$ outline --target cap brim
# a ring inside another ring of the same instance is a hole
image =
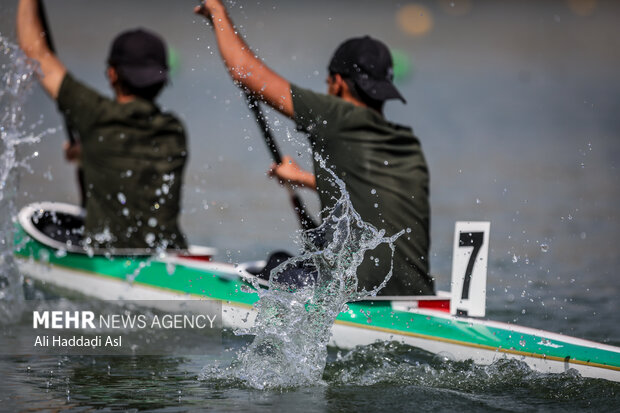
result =
[[[147,87],[159,83],[167,81],[168,77],[168,72],[167,68],[156,66],[120,66],[118,69],[121,74],[132,86],[139,87]]]
[[[370,97],[376,100],[383,101],[394,99],[399,99],[404,103],[408,103],[396,88],[393,83],[386,79],[379,80],[361,76],[355,79],[355,83]]]

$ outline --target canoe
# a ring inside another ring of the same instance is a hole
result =
[[[15,237],[15,255],[23,275],[42,284],[48,284],[102,300],[219,300],[222,304],[222,321],[225,328],[245,328],[252,324],[256,315],[253,306],[259,296],[250,289],[251,270],[258,262],[233,265],[212,260],[213,249],[203,248],[196,255],[191,248],[188,254],[168,253],[149,255],[149,251],[122,251],[112,255],[97,251],[86,251],[75,244],[54,242],[39,231],[36,222],[42,211],[54,210],[79,215],[80,208],[60,203],[41,203],[27,206],[20,211]],[[534,370],[546,373],[561,373],[573,368],[585,377],[600,378],[620,382],[620,348],[573,337],[472,316],[477,311],[456,311],[466,294],[460,292],[460,286],[454,285],[459,292],[456,296],[445,291],[429,297],[376,297],[370,300],[349,303],[347,311],[340,313],[332,329],[331,346],[347,349],[377,341],[394,340],[455,360],[471,360],[479,364],[490,364],[501,358],[519,359]],[[468,266],[469,276],[473,270]],[[455,236],[455,247],[459,240]]]

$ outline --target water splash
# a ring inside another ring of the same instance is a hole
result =
[[[363,260],[365,252],[385,243],[394,251],[393,243],[404,231],[390,237],[385,237],[385,230],[379,230],[364,221],[352,206],[344,183],[328,170],[342,194],[320,227],[302,233],[303,254],[282,263],[271,272],[268,289],[262,289],[254,282],[260,299],[255,305],[258,315],[253,327],[234,333],[254,336],[252,343],[237,354],[237,358],[224,374],[224,379],[236,379],[253,388],[286,388],[320,384],[327,357],[327,349],[332,327],[339,313],[345,310],[346,303],[375,295],[383,288],[392,275],[392,268],[380,284],[371,291],[358,290],[357,268]],[[212,370],[203,372],[203,377],[212,378]]]
[[[23,293],[21,280],[13,255],[13,236],[14,224],[13,220],[16,213],[15,201],[18,185],[17,168],[26,165],[26,161],[20,158],[18,149],[20,145],[38,142],[40,137],[32,134],[23,132],[25,117],[23,111],[23,107],[35,81],[36,65],[24,55],[20,49],[0,34],[0,67],[1,73],[0,96],[0,212],[1,216],[0,225],[0,323],[11,321],[21,310],[21,303],[23,299]]]

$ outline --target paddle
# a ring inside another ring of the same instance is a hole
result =
[[[258,100],[253,97],[247,90],[245,93],[249,108],[250,108],[261,131],[264,139],[275,163],[280,165],[282,162],[282,157],[280,151],[274,138],[272,132],[265,119],[260,108],[260,104]],[[289,186],[287,186],[291,202],[298,217],[301,227],[305,230],[316,228],[317,224],[307,212],[304,207],[299,196],[293,188]]]
[[[45,11],[42,0],[37,0],[38,12],[39,17],[45,36],[46,44],[51,51],[55,53],[55,47],[54,47]],[[77,176],[80,200],[81,207],[85,207],[85,185],[83,171],[81,167],[78,167],[77,172]],[[77,143],[76,133],[69,125],[67,117],[63,114],[65,129],[67,132],[69,142],[72,146]]]

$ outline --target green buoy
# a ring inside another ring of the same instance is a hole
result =
[[[175,76],[179,69],[180,63],[180,58],[178,52],[172,46],[168,46],[168,64],[170,76],[173,77]]]
[[[406,80],[411,77],[413,70],[413,66],[410,58],[408,54],[400,50],[396,49],[391,49],[391,52],[393,63],[394,81],[399,82]]]

